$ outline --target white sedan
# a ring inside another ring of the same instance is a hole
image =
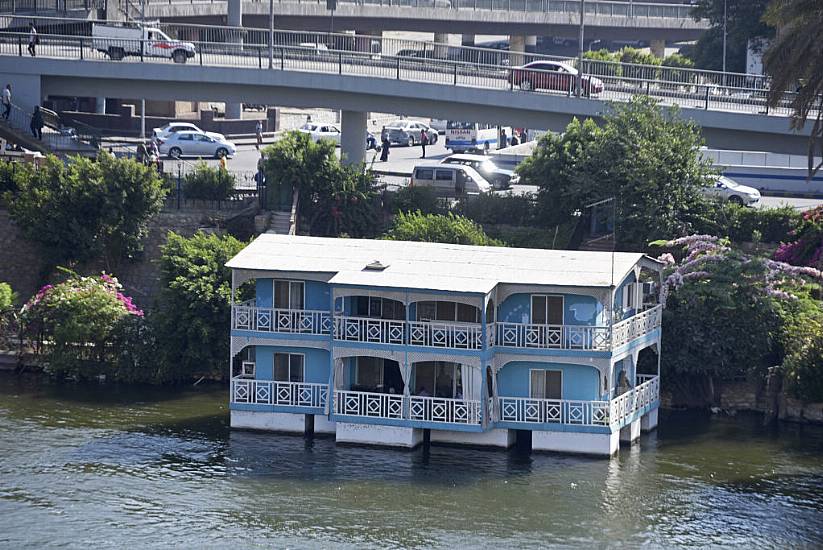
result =
[[[307,123],[298,129],[298,131],[310,134],[312,140],[316,142],[322,139],[332,140],[336,145],[340,145],[340,140],[341,132],[336,126],[328,124]]]
[[[749,206],[757,204],[761,198],[760,192],[756,189],[748,186],[742,185],[727,177],[722,175],[713,177],[713,184],[703,189],[704,194],[714,197],[724,199],[736,204]]]
[[[161,142],[166,140],[172,134],[183,131],[189,131],[204,134],[214,138],[224,140],[225,136],[222,134],[204,131],[194,124],[185,122],[172,122],[161,127],[153,129],[153,138],[161,141]]]
[[[190,157],[230,157],[236,154],[236,145],[224,139],[218,139],[200,132],[182,131],[170,135],[167,140],[163,141],[159,146],[160,153],[171,158]]]

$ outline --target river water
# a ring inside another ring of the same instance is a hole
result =
[[[119,389],[103,386],[50,385],[3,375],[0,379],[0,547],[127,548],[271,548],[488,548],[686,546],[823,547],[823,429],[790,425],[764,429],[758,417],[719,418],[680,414],[662,415],[660,429],[612,460],[507,451],[441,447],[408,451],[338,446],[330,439],[232,431],[228,428],[227,391],[219,386],[185,389]]]

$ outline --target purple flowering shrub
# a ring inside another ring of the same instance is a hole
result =
[[[792,233],[795,240],[781,244],[773,256],[774,260],[794,265],[823,268],[823,206],[819,206],[813,209],[803,213],[800,227]]]
[[[103,373],[117,356],[118,350],[111,348],[111,339],[119,324],[128,318],[142,318],[143,313],[123,291],[116,278],[104,273],[99,276],[70,276],[66,281],[53,285],[45,285],[22,307],[21,314],[24,330],[29,339],[37,343],[37,349],[45,366],[54,374],[82,378]]]

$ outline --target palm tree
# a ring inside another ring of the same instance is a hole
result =
[[[823,157],[823,51],[820,34],[823,27],[823,0],[773,0],[763,20],[777,28],[777,37],[764,56],[765,71],[772,77],[768,100],[770,107],[776,107],[786,95],[791,98],[792,116],[792,128],[802,129],[810,117],[814,120],[809,142],[809,179],[823,167],[823,161],[815,165],[815,150]]]

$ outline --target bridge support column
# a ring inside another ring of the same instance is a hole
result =
[[[382,31],[361,31],[355,30],[355,34],[357,37],[355,41],[355,50],[359,52],[381,53],[382,47]]]
[[[233,27],[242,27],[242,0],[228,0],[227,5],[227,25]],[[225,119],[238,119],[242,118],[242,103],[227,103],[225,110]],[[229,42],[239,44],[241,49],[243,42],[242,36],[239,32],[235,35],[233,32]]]
[[[35,105],[42,105],[42,98],[41,77],[37,75],[12,74],[4,74],[4,87],[6,82],[11,83],[13,95],[13,103],[20,107],[26,114],[31,114]]]
[[[95,110],[96,114],[105,114],[106,110],[106,98],[102,96],[96,97],[95,104]]]
[[[474,34],[463,34],[462,37],[461,42],[462,46],[474,47],[475,45],[476,39],[476,35]]]
[[[343,110],[341,116],[341,154],[342,162],[346,164],[355,165],[361,164],[365,162],[365,145],[367,126],[367,113],[358,111],[347,111]]]
[[[434,33],[434,40],[435,44],[434,49],[434,57],[437,59],[445,59],[448,55],[449,33]]]
[[[656,57],[661,58],[661,59],[665,57],[665,40],[652,40],[650,43],[650,49],[652,54]]]
[[[510,66],[518,66],[525,63],[526,40],[526,36],[511,35],[509,38]]]
[[[536,52],[537,46],[537,35],[525,36],[525,52],[532,53]]]

